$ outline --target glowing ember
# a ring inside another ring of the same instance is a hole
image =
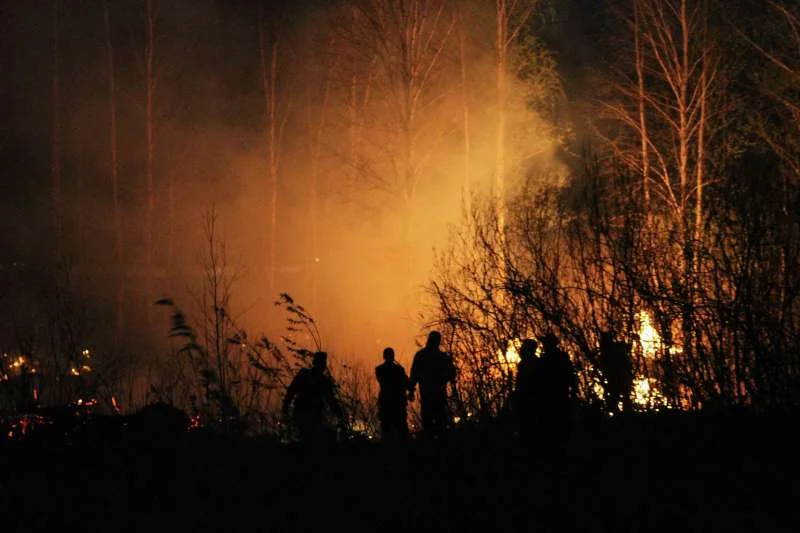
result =
[[[634,401],[640,405],[646,404],[651,388],[649,380],[645,378],[640,378],[635,380],[634,385],[634,393],[635,397]]]
[[[592,382],[592,388],[595,394],[600,400],[605,401],[605,383],[598,379],[594,379]]]
[[[666,398],[656,385],[656,379],[639,376],[634,381],[634,403],[638,406],[653,409],[657,409],[665,407],[670,408],[669,404]]]

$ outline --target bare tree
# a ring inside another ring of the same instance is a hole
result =
[[[800,62],[797,57],[800,52],[800,10],[795,6],[771,0],[768,2],[770,19],[775,29],[773,38],[766,42],[767,36],[757,39],[746,34],[741,30],[737,30],[767,63],[774,74],[776,82],[770,83],[765,80],[760,83],[760,88],[772,104],[769,109],[779,112],[788,128],[775,128],[769,126],[767,117],[758,123],[756,128],[759,135],[792,171],[795,176],[800,176],[800,139],[800,106],[792,92],[800,82]]]
[[[459,67],[460,73],[463,122],[463,165],[462,202],[467,213],[471,212],[471,198],[473,193],[472,176],[472,167],[470,115],[470,82],[468,74],[468,57],[467,57],[469,15],[469,6],[465,5],[459,10],[458,29]]]
[[[349,22],[338,29],[342,39],[351,49],[351,53],[367,58],[367,65],[375,64],[372,86],[375,90],[369,104],[367,127],[372,131],[357,148],[359,178],[369,186],[399,200],[402,207],[402,248],[405,259],[403,267],[409,290],[416,256],[413,246],[420,188],[428,176],[426,165],[453,121],[437,113],[437,106],[442,102],[447,90],[441,78],[447,66],[446,60],[457,17],[445,0],[404,0],[399,2],[383,0],[355,0],[349,4],[352,15]]]
[[[621,72],[622,81],[612,83],[619,98],[603,104],[610,116],[620,124],[622,133],[609,141],[615,153],[642,177],[641,196],[647,204],[652,193],[671,212],[673,219],[689,239],[701,239],[703,222],[703,195],[706,184],[710,153],[708,139],[718,65],[713,38],[709,31],[709,2],[634,0],[631,18],[625,19],[633,35],[633,52],[629,62],[636,73],[633,77]]]
[[[306,93],[306,106],[307,112],[306,123],[310,160],[307,221],[307,255],[306,264],[312,309],[318,309],[318,265],[320,250],[320,215],[328,212],[325,208],[327,201],[324,193],[328,180],[322,181],[321,161],[324,147],[324,136],[327,130],[329,117],[331,113],[332,71],[334,67],[334,59],[329,51],[332,46],[331,40],[325,40],[323,51],[312,45],[315,55],[308,61],[317,67],[312,69],[313,79],[308,83]]]
[[[109,137],[110,159],[110,173],[112,193],[113,219],[117,284],[116,291],[115,324],[117,338],[120,338],[124,325],[125,274],[123,260],[123,249],[119,187],[119,167],[118,156],[116,79],[114,67],[114,49],[111,34],[111,23],[108,2],[105,0],[103,6],[107,54],[109,105]]]
[[[156,81],[154,66],[156,38],[156,16],[154,12],[153,0],[145,0],[145,11],[144,15],[145,29],[145,36],[143,52],[144,70],[145,129],[146,151],[145,182],[145,223],[144,227],[145,239],[145,295],[148,302],[152,300],[154,271],[154,243],[155,189],[155,173],[154,104]],[[147,306],[147,319],[149,324],[151,318],[150,306]]]
[[[258,37],[261,75],[264,101],[264,114],[267,138],[267,165],[269,189],[269,204],[268,279],[268,288],[271,294],[275,292],[275,279],[277,267],[277,228],[279,201],[281,158],[284,130],[289,119],[290,109],[282,94],[280,80],[281,73],[286,71],[281,69],[282,42],[280,32],[275,28],[268,34],[259,12],[258,29]]]
[[[506,192],[507,152],[508,148],[506,140],[507,130],[508,95],[509,78],[513,76],[511,69],[513,55],[517,52],[519,35],[525,28],[539,4],[539,0],[495,0],[496,25],[495,30],[495,59],[496,121],[495,154],[494,193],[498,201],[497,206],[500,211],[499,218],[502,227],[504,218],[503,208]]]
[[[52,9],[52,34],[51,38],[53,66],[52,75],[52,143],[51,166],[51,203],[53,228],[54,232],[56,261],[61,261],[63,257],[62,240],[62,172],[61,104],[60,51],[59,23],[60,15],[60,0],[53,0]]]

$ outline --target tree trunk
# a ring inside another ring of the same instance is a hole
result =
[[[59,30],[59,0],[54,0],[52,15],[52,58],[53,63],[52,82],[52,143],[51,166],[51,190],[52,220],[55,242],[54,252],[56,262],[63,260],[62,237],[62,206],[61,189],[62,173],[61,134],[60,65]]]
[[[502,232],[505,221],[505,148],[507,89],[507,63],[508,41],[508,14],[506,0],[496,0],[496,83],[496,130],[494,199],[496,203],[497,215],[499,226]]]
[[[277,216],[279,201],[279,166],[280,160],[279,145],[282,127],[281,121],[278,115],[277,87],[279,40],[276,35],[268,52],[264,32],[263,23],[259,18],[259,48],[263,89],[264,95],[266,131],[267,137],[267,163],[269,191],[268,196],[268,292],[271,297],[275,295],[277,264]]]
[[[694,239],[698,242],[702,239],[703,233],[703,196],[705,180],[705,162],[707,156],[705,152],[705,139],[707,108],[708,88],[708,61],[705,51],[702,60],[702,71],[700,79],[700,103],[699,101],[700,114],[697,126],[697,144],[696,167],[695,194],[695,206]]]
[[[150,303],[152,299],[154,271],[153,256],[153,228],[155,205],[154,170],[154,131],[153,118],[154,78],[153,65],[155,40],[154,35],[154,18],[152,6],[152,0],[146,0],[146,37],[145,50],[146,88],[145,92],[146,104],[146,211],[145,233],[146,261],[145,300],[147,321],[150,325],[152,316]]]
[[[646,116],[646,103],[644,80],[644,63],[642,55],[640,32],[640,0],[633,0],[634,22],[634,37],[636,72],[637,76],[639,124],[640,130],[641,147],[642,169],[642,195],[644,212],[649,213],[650,196],[649,183],[649,165],[648,138]]]
[[[465,10],[462,10],[459,32],[459,58],[461,79],[462,99],[463,129],[464,140],[463,151],[463,167],[462,201],[466,216],[469,217],[471,213],[472,188],[471,179],[470,114],[466,61],[465,41],[466,37],[465,18],[466,20]]]
[[[121,214],[119,195],[117,124],[117,111],[113,45],[111,37],[111,29],[109,9],[107,0],[104,0],[104,17],[106,36],[108,72],[109,108],[110,117],[109,130],[110,164],[110,172],[112,193],[113,221],[115,248],[116,289],[115,308],[115,331],[117,342],[121,339],[124,322],[125,274],[123,260],[123,252]]]
[[[306,263],[308,270],[308,278],[311,294],[311,309],[316,310],[318,301],[318,269],[317,265],[319,252],[319,162],[321,154],[322,136],[325,130],[330,92],[330,75],[329,71],[326,75],[325,85],[319,118],[316,122],[312,113],[313,101],[311,90],[308,91],[308,106],[309,114],[308,118],[310,150],[311,162],[308,213],[308,258]]]

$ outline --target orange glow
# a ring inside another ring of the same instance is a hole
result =
[[[657,381],[654,377],[646,375],[647,369],[645,364],[644,374],[637,375],[634,380],[633,389],[633,403],[638,407],[650,409],[669,408],[669,403],[657,385]],[[662,338],[652,323],[650,315],[647,311],[641,311],[638,315],[640,325],[638,342],[645,360],[654,360],[661,356],[663,348]]]
[[[513,368],[519,363],[520,359],[519,351],[522,343],[520,339],[514,339],[509,341],[505,351],[498,350],[497,357],[501,365]]]
[[[670,409],[670,405],[666,398],[657,386],[657,382],[654,378],[650,378],[639,376],[634,381],[634,396],[633,400],[635,405],[645,408],[653,409],[657,409],[665,407]]]

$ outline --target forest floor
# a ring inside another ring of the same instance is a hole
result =
[[[74,530],[87,531],[236,531],[435,531],[579,531],[596,532],[703,531],[800,531],[800,449],[796,435],[797,415],[715,417],[708,415],[664,414],[613,419],[602,423],[577,423],[569,440],[554,453],[536,452],[501,429],[461,429],[433,442],[418,437],[400,446],[371,441],[348,442],[323,450],[309,450],[262,439],[244,439],[197,433],[157,442],[105,439],[86,444],[8,443],[0,447],[0,531]]]

